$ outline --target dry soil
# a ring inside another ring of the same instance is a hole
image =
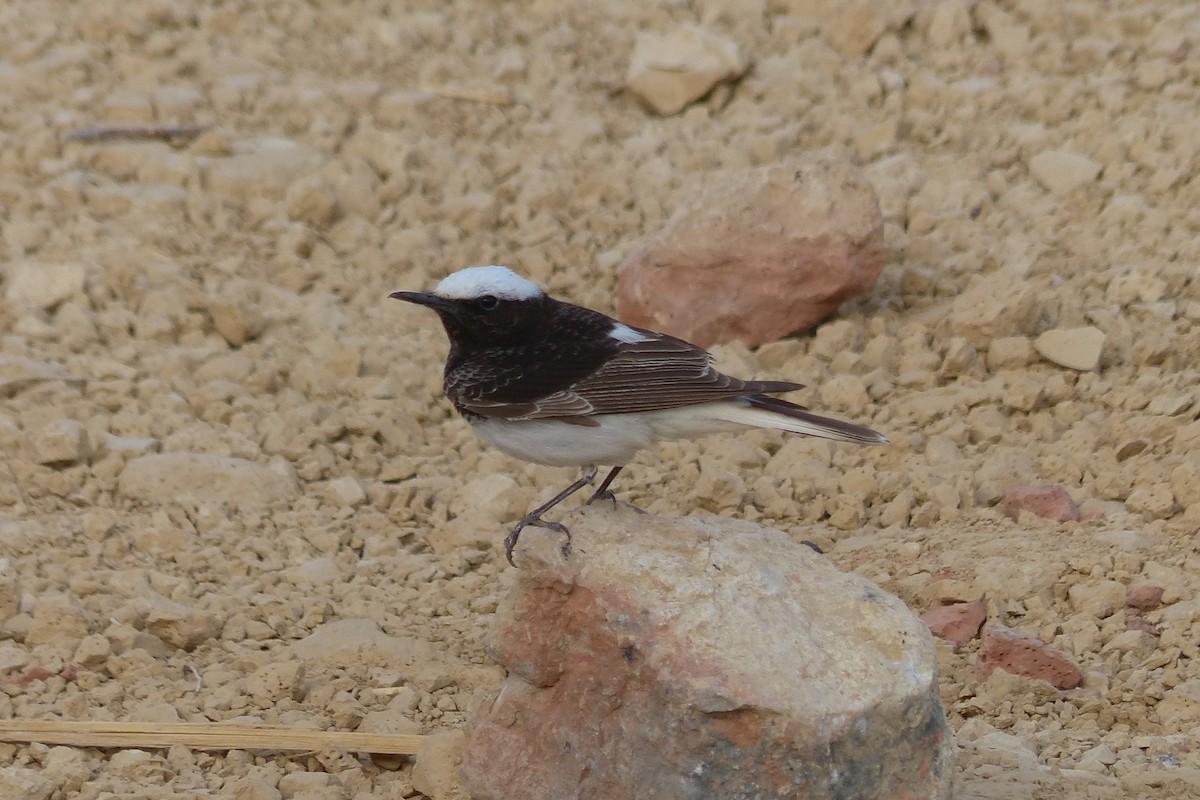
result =
[[[1195,797],[1200,791],[1200,560],[1194,539],[1200,516],[1198,148],[1200,5],[1167,0],[915,2],[479,2],[209,3],[98,0],[85,5],[0,3],[0,619],[0,717],[267,722],[298,727],[440,731],[459,728],[472,693],[501,679],[481,649],[490,614],[511,575],[498,547],[507,523],[573,476],[486,452],[439,394],[444,335],[430,314],[385,298],[394,289],[424,289],[463,264],[507,263],[572,301],[612,311],[617,263],[716,171],[778,162],[813,148],[840,147],[868,173],[885,208],[888,264],[878,285],[812,334],[752,350],[733,345],[716,349],[730,371],[809,383],[801,401],[886,431],[894,444],[869,450],[758,433],[662,447],[632,465],[617,487],[623,497],[658,514],[720,513],[762,521],[819,542],[838,565],[873,579],[917,608],[982,595],[993,618],[1068,652],[1087,676],[1070,694],[999,672],[983,684],[974,676],[974,645],[940,651],[943,699],[960,741],[960,797]],[[35,797],[414,797],[412,767],[336,754],[99,750],[0,745],[0,794]],[[688,21],[735,41],[753,65],[742,81],[668,119],[652,115],[622,88],[637,31],[664,31]],[[995,505],[1007,485],[1061,483],[1089,517],[1078,524],[1006,518]],[[1046,330],[1090,326],[1105,334],[1099,368],[1079,373],[1043,359],[1032,344]],[[208,130],[161,141],[67,137],[97,125],[198,124]],[[1162,608],[1129,617],[1124,592],[1142,582],[1164,588]]]

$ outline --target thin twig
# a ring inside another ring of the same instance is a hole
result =
[[[25,742],[100,748],[164,748],[177,745],[203,750],[247,749],[285,751],[318,751],[330,749],[373,754],[416,755],[425,737],[418,735],[299,730],[290,728],[219,723],[173,723],[35,720],[1,720],[0,725],[0,741]]]
[[[196,124],[164,125],[150,124],[116,124],[93,126],[69,133],[66,137],[66,141],[95,142],[103,142],[119,140],[159,140],[192,139],[206,131],[212,126]]]
[[[449,86],[438,86],[436,87],[424,87],[420,90],[440,97],[459,100],[491,104],[501,106],[512,106],[517,102],[510,92],[503,90],[488,90]]]

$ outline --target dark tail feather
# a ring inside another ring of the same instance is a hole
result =
[[[773,424],[765,424],[758,422],[762,427],[770,427],[830,439],[868,444],[881,444],[890,442],[885,436],[868,428],[851,423],[814,414],[795,404],[784,400],[763,395],[750,395],[739,398],[747,407],[780,415],[785,418]],[[794,420],[797,425],[788,425],[785,420]]]
[[[746,381],[743,390],[748,394],[756,395],[759,394],[773,394],[797,391],[804,388],[806,385],[792,382],[767,380],[769,381]]]

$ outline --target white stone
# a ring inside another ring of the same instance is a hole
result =
[[[1029,160],[1029,169],[1034,178],[1047,190],[1059,196],[1066,195],[1086,184],[1096,181],[1104,165],[1085,156],[1063,149],[1040,152]]]
[[[132,600],[128,608],[135,616],[138,628],[160,639],[173,647],[190,651],[200,644],[216,637],[220,631],[220,624],[212,612],[180,603],[152,592]]]
[[[1124,605],[1126,594],[1126,586],[1116,581],[1104,580],[1093,583],[1078,583],[1071,586],[1068,591],[1068,597],[1072,607],[1078,612],[1098,618],[1108,617]]]
[[[423,689],[436,685],[435,680],[453,671],[454,662],[446,657],[431,643],[411,637],[388,636],[375,620],[362,618],[346,618],[322,624],[306,637],[293,643],[290,653],[310,667],[344,669],[351,664],[367,667],[383,667],[402,670],[409,679]],[[456,668],[465,669],[463,665],[457,663]]]
[[[367,495],[359,481],[355,477],[347,475],[329,481],[324,488],[323,497],[328,504],[339,507],[356,507],[362,505],[367,499]]]
[[[952,333],[963,337],[978,350],[987,350],[994,339],[1001,337],[1010,337],[1029,333],[1037,319],[1039,310],[1038,292],[1018,268],[1005,268],[975,280],[953,300],[946,324]]]
[[[333,560],[325,557],[318,557],[283,572],[284,576],[290,583],[300,586],[312,586],[333,584],[342,580],[341,572]]]
[[[128,462],[118,479],[118,491],[123,496],[149,503],[177,503],[186,500],[199,503],[213,502],[233,506],[260,506],[294,498],[300,493],[295,475],[288,475],[269,466],[242,459],[195,453],[164,453],[140,456]]]
[[[1081,371],[1091,371],[1098,368],[1105,341],[1105,335],[1100,329],[1091,326],[1076,328],[1062,328],[1049,330],[1041,334],[1034,342],[1034,347],[1042,357],[1059,365]]]
[[[86,275],[85,267],[78,263],[18,262],[7,266],[5,298],[9,304],[25,309],[47,310],[74,296],[82,293]]]
[[[7,642],[0,642],[0,672],[9,673],[26,665],[30,661],[31,657],[27,650],[23,647]]]
[[[461,766],[464,747],[464,733],[460,730],[445,730],[428,735],[423,739],[412,774],[412,787],[433,800],[468,800],[468,795],[462,790]]]
[[[160,452],[162,448],[162,443],[160,439],[149,437],[142,437],[120,436],[107,434],[102,445],[104,451],[111,453],[116,453],[132,457]]]
[[[1165,696],[1154,709],[1164,727],[1169,730],[1193,730],[1200,722],[1200,678],[1191,678],[1167,691]]]
[[[212,192],[242,202],[261,197],[283,197],[287,189],[297,177],[319,170],[324,160],[323,156],[315,150],[299,142],[282,138],[263,137],[234,143],[229,157],[202,156],[197,160],[203,175],[205,187]]]
[[[735,42],[715,35],[695,25],[685,25],[665,35],[639,32],[626,78],[628,88],[661,116],[675,114],[688,104],[704,96],[719,82],[736,77],[742,73],[745,67]]]
[[[469,481],[461,486],[451,501],[451,512],[457,516],[466,516],[476,522],[484,520],[494,520],[505,521],[518,519],[530,510],[532,498],[529,492],[522,489],[512,477],[501,473],[493,473]]]
[[[76,420],[61,419],[50,422],[33,433],[30,437],[30,442],[36,461],[41,464],[56,466],[66,466],[87,462],[92,454],[86,427]]]
[[[24,767],[8,765],[0,768],[0,796],[28,800],[47,800],[56,793],[57,788],[55,782],[42,771]]]
[[[220,298],[211,298],[206,305],[216,331],[228,344],[234,347],[240,346],[257,335],[261,328],[261,318],[243,303]]]

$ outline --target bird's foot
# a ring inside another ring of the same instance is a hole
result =
[[[614,509],[621,504],[613,492],[608,490],[600,490],[595,493],[588,499],[584,505],[590,505],[601,500],[613,502]],[[624,503],[625,506],[637,513],[643,515],[648,512],[630,503]]]
[[[506,537],[504,541],[506,559],[511,566],[516,567],[513,558],[513,552],[523,528],[530,526],[543,527],[561,533],[566,537],[561,549],[561,553],[564,558],[568,557],[571,549],[571,534],[568,528],[562,523],[540,519],[540,516],[530,515],[521,520]]]
[[[592,494],[590,498],[586,501],[584,505],[590,505],[599,500],[604,500],[611,501],[615,507],[618,501],[614,493],[607,489],[601,489]]]

